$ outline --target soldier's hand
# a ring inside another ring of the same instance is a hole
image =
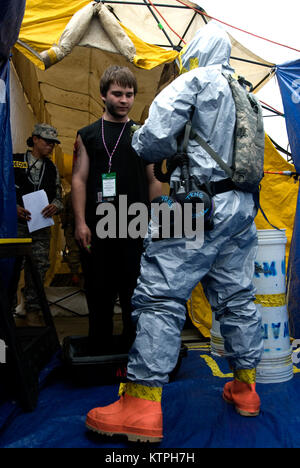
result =
[[[27,210],[19,205],[17,205],[17,216],[19,219],[28,221],[31,220],[31,213]]]
[[[57,211],[57,207],[53,204],[49,204],[49,205],[45,207],[42,211],[42,215],[46,218],[47,218],[51,217],[55,215]]]

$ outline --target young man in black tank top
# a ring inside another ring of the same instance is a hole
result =
[[[102,99],[105,104],[105,111],[101,119],[78,131],[75,145],[72,184],[72,196],[75,219],[75,236],[81,247],[82,255],[82,262],[89,313],[89,341],[94,352],[107,354],[114,351],[112,345],[114,304],[118,294],[122,311],[123,325],[122,342],[128,350],[135,334],[131,319],[131,298],[138,278],[144,239],[119,238],[117,225],[116,238],[98,238],[96,228],[99,218],[96,214],[97,206],[103,202],[110,202],[115,206],[118,220],[119,206],[118,201],[120,195],[127,195],[127,205],[137,202],[147,204],[162,193],[161,183],[154,177],[152,164],[148,165],[135,153],[131,146],[131,126],[135,123],[128,118],[128,114],[133,105],[137,89],[136,79],[127,67],[112,66],[106,70],[100,81],[100,90]],[[112,193],[105,184],[106,180],[114,187]]]

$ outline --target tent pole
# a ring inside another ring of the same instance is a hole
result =
[[[277,116],[285,117],[285,114],[282,113],[276,110],[264,105],[262,105],[262,108],[270,112],[272,112]]]
[[[274,76],[275,70],[275,68],[273,71],[265,76],[253,89],[254,92],[263,82],[269,78],[272,73]]]
[[[17,43],[19,44],[30,52],[42,62],[43,62],[43,60],[40,54],[37,52],[27,44],[22,41],[19,39],[17,39]]]
[[[283,148],[277,143],[268,135],[269,138],[277,150],[283,153],[289,157],[288,162],[291,161],[292,161],[294,165],[294,163],[292,158],[292,154],[288,151]]]
[[[102,2],[103,4],[107,3],[114,4],[130,5],[141,6],[148,6],[147,4],[140,2],[136,2],[124,0],[125,1],[117,0],[95,0],[97,3]],[[185,9],[189,9],[189,7],[187,6],[177,5],[163,4],[153,3],[153,5],[158,7],[173,8]]]
[[[199,14],[200,14],[205,24],[208,22],[205,16],[201,14],[205,10],[200,7],[199,8],[196,8],[200,11],[199,12],[195,12],[186,29],[183,35],[182,34],[182,38],[179,42],[177,46],[177,47],[181,47],[181,43],[184,38],[186,35],[194,20],[198,13]]]
[[[243,61],[249,63],[256,65],[263,66],[269,68],[274,69],[274,65],[270,65],[255,61],[254,61],[247,59],[240,58],[232,56],[230,58],[233,60]]]
[[[164,28],[161,24],[159,20],[155,14],[152,10],[151,6],[147,2],[147,0],[143,0],[145,5],[147,6],[150,12],[156,21],[158,26],[164,34],[167,39],[169,42],[172,48],[174,49],[174,45],[171,40],[167,33],[166,32]]]

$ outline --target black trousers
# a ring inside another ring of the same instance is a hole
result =
[[[97,239],[92,242],[91,253],[83,251],[81,257],[85,286],[86,297],[89,311],[89,335],[90,343],[97,349],[111,348],[112,343],[114,306],[118,295],[122,311],[123,329],[122,337],[126,341],[127,339],[129,347],[133,340],[135,332],[135,328],[131,320],[131,313],[133,309],[131,302],[131,298],[135,289],[140,270],[140,261],[143,249],[143,239]]]

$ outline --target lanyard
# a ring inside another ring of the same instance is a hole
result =
[[[111,172],[112,160],[113,155],[115,152],[119,143],[126,126],[127,122],[127,120],[124,124],[116,143],[111,153],[109,152],[105,141],[104,134],[104,120],[102,117],[101,121],[102,127],[102,140],[108,156],[109,158],[108,173],[110,173]]]
[[[35,166],[38,161],[38,158],[29,168],[29,164],[27,152],[26,153],[25,157],[28,165],[28,171],[27,169],[28,178],[30,181],[34,186],[34,191],[36,191],[40,189],[40,186],[44,175],[45,169],[45,163],[43,160],[42,166],[39,172],[39,177],[38,181],[34,181],[31,175],[31,170],[36,167]]]

